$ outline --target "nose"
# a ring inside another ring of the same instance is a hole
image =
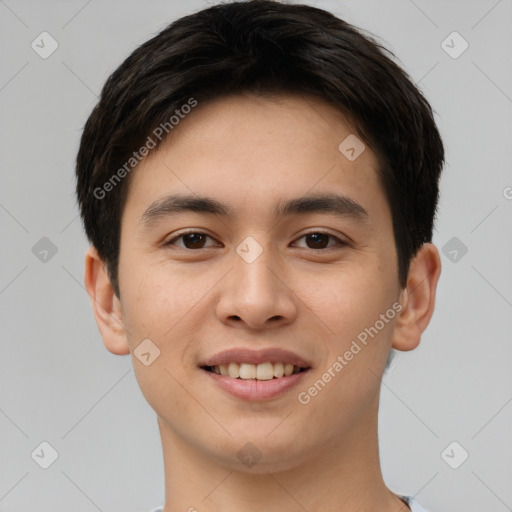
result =
[[[234,253],[232,269],[222,281],[221,295],[217,307],[217,316],[223,323],[248,327],[252,329],[261,329],[285,325],[294,321],[297,314],[297,298],[291,288],[289,275],[282,261],[273,254],[272,250],[266,247],[260,255],[252,262],[248,262],[237,253]]]

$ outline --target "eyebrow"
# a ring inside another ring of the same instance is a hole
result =
[[[327,194],[315,194],[278,202],[274,210],[274,215],[278,218],[299,214],[318,213],[332,214],[345,218],[351,218],[358,221],[369,222],[369,215],[366,209],[358,202],[346,196],[333,193]],[[235,210],[230,206],[210,197],[193,195],[180,195],[176,194],[167,196],[152,203],[142,215],[140,221],[144,227],[149,228],[160,219],[184,212],[193,212],[211,215],[218,215],[232,219],[235,215]]]

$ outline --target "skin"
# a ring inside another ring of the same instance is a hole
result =
[[[436,288],[441,269],[439,253],[434,244],[424,244],[412,261],[406,288],[400,289],[390,209],[377,178],[378,161],[369,147],[354,161],[349,161],[337,147],[353,130],[339,113],[319,99],[291,95],[269,98],[241,94],[199,106],[176,127],[165,144],[148,156],[133,172],[122,217],[119,272],[120,300],[115,296],[104,265],[93,246],[85,257],[85,283],[105,346],[112,354],[132,354],[134,372],[144,395],[157,414],[163,449],[166,487],[165,512],[196,510],[203,512],[259,511],[396,512],[410,509],[383,482],[378,453],[377,422],[381,379],[391,347],[403,351],[415,349],[433,314]],[[252,402],[232,397],[218,388],[198,366],[199,361],[226,349],[236,347],[260,348],[277,347],[288,348],[313,363],[301,386],[271,400]],[[340,193],[360,203],[369,213],[368,223],[324,213],[311,213],[276,219],[272,212],[278,200],[300,197],[313,192]],[[192,212],[163,217],[148,230],[139,219],[152,202],[172,193],[207,195],[230,205],[237,212],[232,219]],[[359,333],[376,322],[398,300],[403,309],[307,404],[300,404],[296,395],[310,387],[350,346]],[[250,265],[236,253],[237,246],[249,235],[257,241],[264,252]],[[147,337],[160,349],[160,356],[147,367],[134,355],[134,349]],[[252,468],[241,463],[236,454],[249,441],[261,452],[261,458]],[[167,247],[163,244],[189,228],[209,235],[198,244],[182,238]],[[316,244],[304,234],[327,231],[334,236]],[[337,247],[336,239],[351,243]]]

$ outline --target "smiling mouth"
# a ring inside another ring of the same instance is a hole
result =
[[[278,379],[309,370],[309,367],[301,367],[288,363],[277,362],[275,363],[267,362],[256,364],[231,362],[214,366],[203,366],[202,369],[219,375],[241,380],[269,380]]]

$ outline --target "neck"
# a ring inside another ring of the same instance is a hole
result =
[[[379,458],[377,426],[378,397],[376,403],[360,419],[350,432],[346,432],[307,455],[302,460],[291,464],[285,469],[274,471],[270,468],[256,472],[236,470],[221,464],[171,430],[166,422],[159,417],[158,421],[163,444],[166,497],[164,512],[255,512],[263,510],[268,512],[321,510],[325,512],[404,512],[410,508],[386,487],[382,477]]]

